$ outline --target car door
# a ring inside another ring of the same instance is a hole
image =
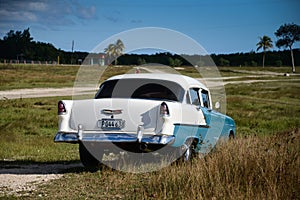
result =
[[[195,126],[196,138],[197,136],[200,140],[198,146],[197,145],[198,150],[199,150],[202,143],[203,143],[209,128],[208,122],[210,121],[210,115],[207,114],[206,110],[202,110],[202,103],[200,94],[201,88],[193,87],[189,89],[189,97],[186,98],[190,101],[186,103],[193,105],[192,106],[196,111],[196,117],[198,121],[198,122]]]
[[[200,96],[201,105],[200,107],[205,117],[208,128],[209,127],[205,136],[202,147],[202,151],[206,152],[211,150],[215,145],[219,139],[221,135],[225,120],[225,117],[216,111],[212,109],[212,102],[211,100],[209,91],[208,91],[204,89],[200,89],[198,92],[199,98]]]

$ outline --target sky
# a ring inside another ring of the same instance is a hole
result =
[[[116,34],[136,28],[151,27],[156,27],[173,30],[183,34],[199,43],[209,53],[224,54],[255,51],[260,36],[267,35],[275,42],[277,40],[274,33],[280,26],[286,23],[294,23],[300,25],[300,0],[193,0],[90,0],[0,0],[0,38],[2,38],[11,30],[23,30],[30,27],[30,32],[35,41],[39,41],[53,44],[57,48],[67,51],[72,51],[72,41],[74,41],[74,51],[84,51],[91,52],[98,44]],[[294,45],[294,48],[300,48],[300,41]],[[278,50],[274,44],[273,50]]]

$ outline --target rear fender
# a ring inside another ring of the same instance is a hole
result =
[[[66,111],[65,113],[59,114],[58,115],[58,131],[61,132],[76,132],[77,130],[72,129],[70,126],[70,122],[72,110],[73,102],[72,100],[62,100],[61,102],[64,104]]]

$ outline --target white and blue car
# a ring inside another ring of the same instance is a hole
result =
[[[110,151],[112,146],[115,146],[114,150],[127,151],[138,153],[154,152],[167,147],[169,152],[173,153],[177,152],[180,158],[186,161],[188,161],[194,153],[206,153],[215,146],[220,139],[234,138],[236,133],[236,127],[233,119],[214,110],[209,89],[197,80],[186,76],[174,74],[125,74],[112,77],[102,83],[94,99],[82,100],[63,100],[58,102],[58,108],[59,124],[58,131],[54,139],[55,142],[79,143],[79,148],[80,158],[85,167],[94,167],[101,161],[103,154]]]

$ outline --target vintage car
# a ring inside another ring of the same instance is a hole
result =
[[[55,142],[79,143],[79,148],[80,158],[85,167],[91,167],[96,166],[105,154],[114,148],[114,150],[126,151],[138,153],[144,153],[155,152],[168,147],[168,152],[173,153],[179,158],[185,161],[190,160],[191,156],[196,153],[200,153],[204,154],[210,151],[221,138],[227,139],[235,137],[236,131],[235,123],[233,119],[213,109],[211,97],[209,89],[203,84],[197,80],[186,76],[175,74],[153,74],[141,73],[139,74],[125,74],[112,77],[102,83],[94,99],[80,100],[63,100],[58,102],[58,108],[59,124],[58,131],[54,139]]]

